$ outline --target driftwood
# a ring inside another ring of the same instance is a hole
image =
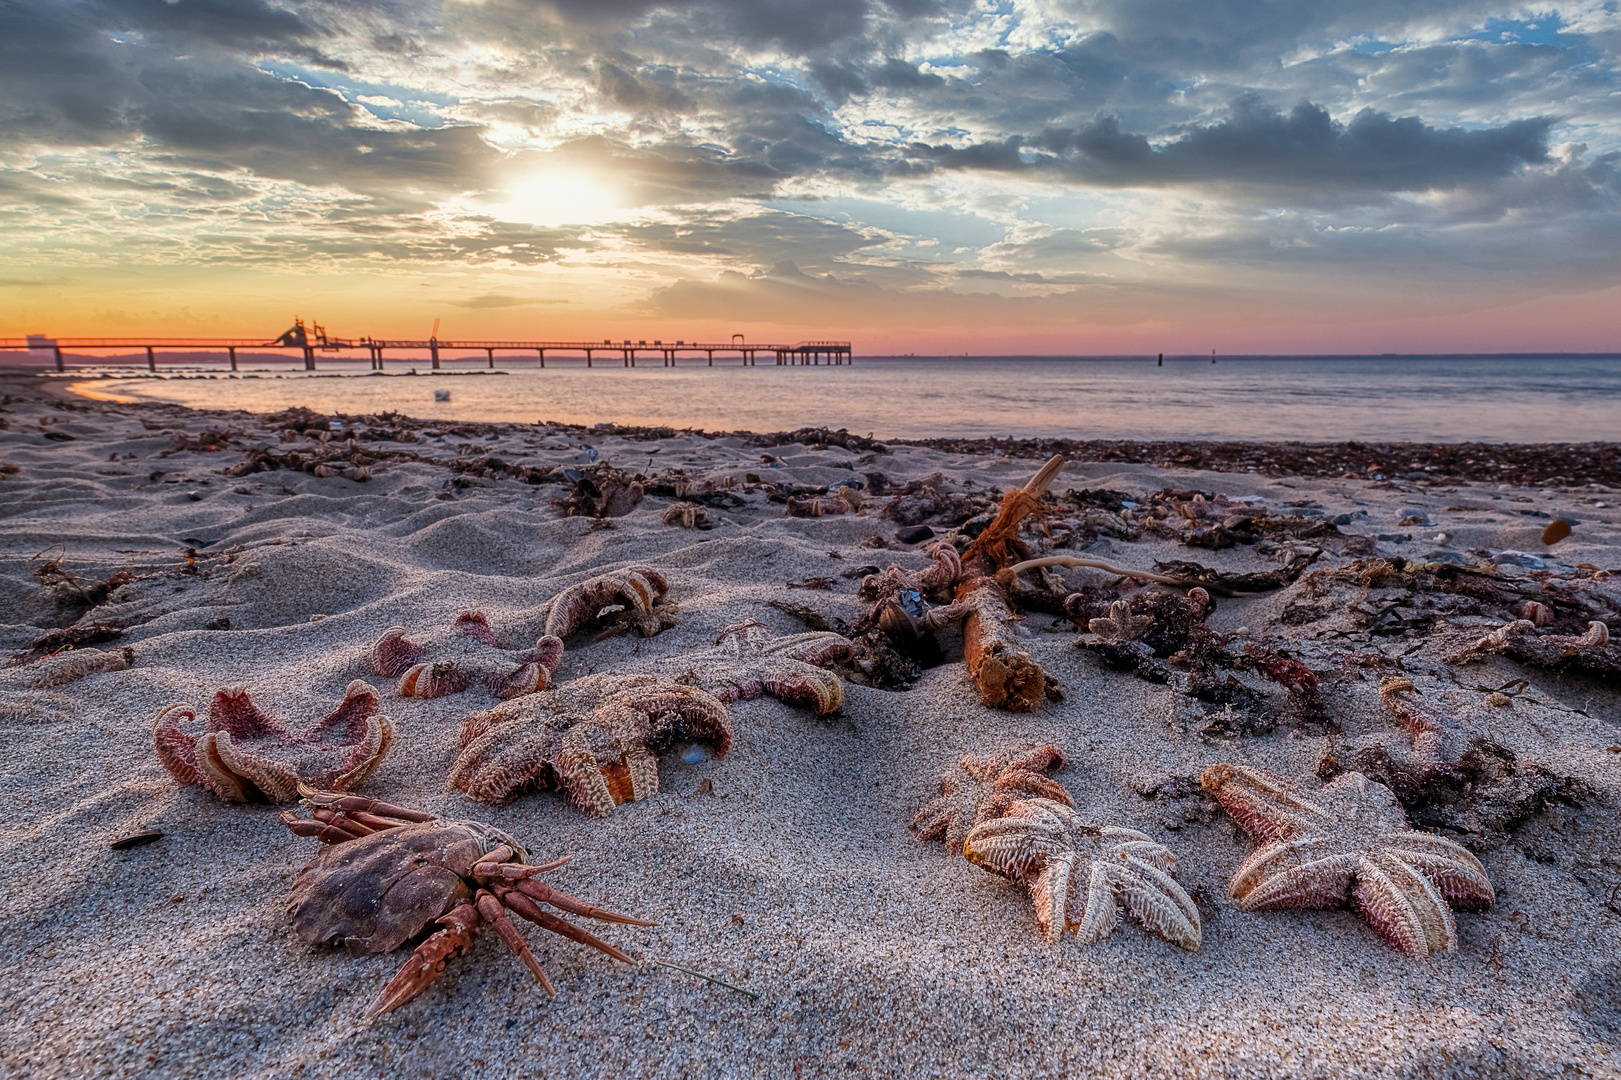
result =
[[[963,629],[964,653],[970,679],[978,690],[983,704],[1016,712],[1032,712],[1049,698],[1059,696],[1058,688],[1035,661],[1017,647],[1015,628],[1019,619],[1009,608],[1005,593],[992,577],[978,577],[959,584],[956,594],[957,603],[966,613]]]

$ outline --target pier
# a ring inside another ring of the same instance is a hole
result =
[[[143,357],[147,370],[156,373],[165,354],[185,353],[187,363],[198,363],[198,354],[217,354],[230,371],[239,370],[239,353],[279,356],[295,362],[301,359],[304,371],[317,371],[319,359],[367,360],[370,370],[383,371],[390,362],[420,364],[425,358],[431,371],[451,361],[484,360],[487,367],[494,370],[498,354],[503,366],[532,364],[544,369],[548,361],[583,362],[587,368],[605,363],[631,368],[657,360],[662,368],[700,361],[712,368],[719,356],[724,366],[757,366],[763,355],[775,366],[845,366],[853,363],[852,344],[847,341],[817,340],[786,344],[747,342],[740,333],[727,342],[604,339],[600,341],[476,340],[341,338],[328,335],[318,324],[307,330],[300,320],[291,329],[275,339],[162,337],[158,338],[52,338],[41,335],[0,339],[0,355],[19,352],[38,358],[48,358],[57,373],[68,370],[72,352],[90,350]],[[91,357],[92,364],[113,357]]]

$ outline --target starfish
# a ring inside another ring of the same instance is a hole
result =
[[[1418,691],[1409,679],[1399,675],[1385,678],[1380,685],[1379,696],[1382,703],[1391,714],[1409,730],[1413,737],[1413,745],[1423,760],[1429,763],[1438,763],[1441,759],[1442,730],[1439,720],[1430,712],[1403,696],[1409,694],[1417,696]]]
[[[127,670],[134,657],[133,647],[125,646],[118,649],[105,651],[93,648],[74,649],[70,648],[42,657],[18,668],[9,680],[33,689],[47,689],[77,681],[93,673]]]
[[[1109,616],[1090,619],[1087,626],[1091,632],[1108,641],[1125,643],[1138,641],[1156,623],[1152,615],[1134,616],[1127,600],[1116,600],[1111,604]]]
[[[1350,902],[1384,941],[1415,959],[1456,950],[1457,930],[1452,908],[1476,910],[1494,903],[1495,893],[1480,862],[1465,847],[1432,834],[1413,831],[1390,789],[1357,772],[1344,773],[1320,790],[1320,806],[1292,794],[1288,782],[1265,771],[1220,763],[1205,770],[1200,783],[1261,846],[1237,870],[1228,889],[1244,911],[1298,908],[1333,908]]]
[[[958,762],[958,770],[949,770],[940,780],[942,794],[926,804],[909,824],[922,841],[945,840],[947,857],[962,853],[964,841],[972,827],[1005,815],[1011,804],[1025,797],[1039,797],[1072,806],[1072,800],[1064,788],[1045,774],[1063,769],[1066,758],[1054,745],[1026,745],[1003,750],[986,758],[964,755]]]
[[[282,803],[296,799],[300,782],[338,791],[350,790],[373,772],[390,748],[394,733],[392,722],[382,714],[378,691],[360,679],[350,683],[341,702],[325,717],[297,734],[257,707],[244,688],[224,688],[215,693],[201,737],[193,737],[181,729],[182,723],[196,720],[195,710],[183,702],[165,707],[153,721],[153,736],[160,763],[182,784],[202,786],[227,801],[244,803],[259,800]]]
[[[639,801],[658,792],[657,754],[679,742],[709,743],[719,758],[729,750],[733,734],[724,704],[702,690],[656,676],[599,674],[466,718],[459,735],[462,752],[451,768],[447,784],[484,803],[505,803],[523,792],[562,788],[586,814],[603,817],[621,803]]]
[[[550,600],[545,633],[563,641],[592,625],[603,627],[597,640],[633,630],[642,637],[650,637],[678,624],[676,605],[664,601],[669,587],[664,575],[649,567],[633,566],[595,576],[567,588]]]
[[[814,631],[778,637],[759,621],[749,620],[723,630],[710,651],[656,662],[652,670],[678,678],[683,683],[699,686],[727,705],[743,700],[754,700],[765,694],[791,705],[806,705],[819,715],[831,714],[842,706],[844,681],[836,672],[825,670],[822,665],[845,661],[853,655],[854,645],[836,632]]]
[[[1012,802],[1005,816],[976,825],[965,840],[964,855],[973,863],[1025,886],[1031,894],[1039,927],[1048,941],[1056,943],[1065,929],[1074,930],[1081,941],[1092,944],[1111,933],[1119,922],[1121,906],[1146,930],[1189,951],[1197,951],[1201,940],[1201,919],[1194,903],[1173,877],[1178,861],[1169,850],[1135,829],[1086,826],[1066,804],[1041,798]],[[1076,907],[1083,908],[1078,919],[1070,917]]]
[[[476,680],[484,683],[495,696],[503,700],[546,688],[562,657],[563,642],[550,634],[540,637],[533,648],[517,651],[501,648],[483,613],[468,611],[455,616],[448,634],[440,635],[431,645],[407,641],[403,627],[390,627],[371,649],[370,659],[379,676],[400,678],[396,688],[402,696],[430,699],[463,691]]]

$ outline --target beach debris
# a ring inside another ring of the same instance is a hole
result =
[[[449,389],[437,389],[433,391],[433,400],[436,402],[446,402],[450,401],[451,395]]]
[[[350,683],[341,702],[325,717],[300,732],[290,731],[281,721],[260,710],[243,687],[222,688],[214,695],[201,734],[190,734],[182,727],[198,720],[189,703],[170,704],[156,715],[151,728],[159,761],[180,784],[201,786],[228,802],[287,802],[296,797],[299,784],[305,782],[345,791],[361,783],[382,762],[394,740],[394,725],[382,711],[378,690],[360,679]]]
[[[116,590],[137,580],[136,575],[129,571],[118,571],[100,581],[78,575],[63,567],[63,554],[47,558],[44,551],[33,556],[33,575],[47,591],[59,608],[72,613],[81,613],[108,603]]]
[[[530,649],[514,650],[501,647],[485,616],[479,611],[464,611],[453,618],[448,632],[441,633],[420,644],[406,639],[404,627],[389,627],[370,650],[369,658],[378,675],[398,679],[396,690],[403,696],[430,699],[461,692],[479,681],[502,700],[546,688],[558,666],[565,648],[558,636],[543,634]]]
[[[448,784],[480,802],[501,804],[527,792],[560,789],[586,814],[602,818],[622,803],[642,800],[658,792],[657,754],[676,746],[699,743],[712,747],[715,757],[723,757],[731,745],[732,730],[724,703],[697,687],[652,675],[598,674],[466,718],[459,733],[461,752],[449,773]]]
[[[808,707],[819,716],[833,713],[843,705],[844,680],[828,666],[848,663],[855,657],[855,646],[849,639],[831,631],[812,631],[778,637],[758,620],[747,620],[724,629],[715,639],[714,647],[703,652],[663,658],[652,662],[647,670],[702,689],[728,705],[769,696],[790,705]]]
[[[570,517],[579,516],[599,518],[621,517],[627,515],[639,505],[646,493],[641,481],[631,478],[621,470],[599,463],[581,471],[567,470],[564,475],[573,481],[573,488],[567,496],[553,501],[551,505]]]
[[[1049,799],[1039,798],[1012,802],[1004,816],[977,825],[966,835],[964,855],[979,867],[1023,885],[1031,894],[1040,931],[1049,942],[1057,943],[1065,930],[1072,930],[1083,943],[1094,943],[1109,935],[1120,923],[1121,908],[1146,930],[1189,951],[1197,951],[1201,940],[1201,918],[1192,899],[1174,878],[1178,863],[1171,851],[1135,829],[1085,824],[1067,804]]]
[[[860,496],[846,495],[849,489],[841,488],[835,493],[823,494],[789,495],[785,499],[785,517],[814,518],[846,514],[859,505],[855,502]]]
[[[351,957],[378,955],[396,949],[436,926],[365,1009],[369,1018],[391,1011],[414,999],[488,925],[497,933],[550,996],[556,990],[510,919],[508,912],[630,965],[636,962],[619,949],[543,909],[540,905],[603,922],[651,927],[655,923],[604,910],[540,882],[537,875],[566,864],[568,856],[537,865],[517,838],[481,821],[439,819],[427,813],[338,792],[300,787],[309,818],[284,811],[280,820],[293,834],[318,838],[324,847],[297,875],[288,902],[294,936],[307,944],[342,944]]]
[[[1404,811],[1389,788],[1357,772],[1341,773],[1322,788],[1311,803],[1295,794],[1293,783],[1266,771],[1240,765],[1216,764],[1202,772],[1201,784],[1260,846],[1234,874],[1228,889],[1243,911],[1353,907],[1384,941],[1414,959],[1456,951],[1458,934],[1453,910],[1480,910],[1495,902],[1495,893],[1482,865],[1465,847],[1436,835],[1412,830]]]
[[[894,536],[895,542],[903,544],[915,544],[925,542],[935,537],[934,529],[926,525],[917,525],[902,528],[897,530]]]
[[[970,679],[978,691],[982,704],[1015,712],[1031,712],[1048,700],[1061,700],[1062,692],[1057,683],[1024,651],[1018,648],[1017,623],[1023,619],[1011,611],[1003,588],[992,578],[982,577],[965,582],[957,588],[957,601],[965,615],[963,626],[964,655]]]
[[[1546,526],[1541,536],[1541,541],[1544,545],[1551,546],[1571,535],[1573,527],[1569,521],[1562,519],[1555,519]]]
[[[966,611],[951,601],[951,589],[962,572],[961,559],[950,543],[938,542],[926,549],[931,561],[928,567],[915,571],[892,564],[883,572],[865,575],[858,590],[857,596],[872,603],[867,612],[857,624],[857,632],[864,635],[877,629],[903,655],[931,667],[944,659],[932,632],[962,618]],[[945,606],[935,607],[931,603],[945,602]]]
[[[108,846],[114,850],[129,850],[148,845],[163,838],[165,834],[157,830],[147,830],[124,835],[112,841]]]
[[[77,649],[65,645],[58,651],[39,658],[24,666],[18,677],[23,686],[36,689],[44,689],[65,685],[95,673],[126,670],[134,660],[134,649],[128,646],[106,651],[93,648]]]
[[[1004,494],[995,517],[980,533],[963,553],[962,560],[967,566],[983,560],[988,572],[1004,569],[1030,558],[1031,551],[1018,535],[1025,519],[1033,514],[1040,517],[1042,499],[1067,462],[1058,454],[1048,460],[1024,486],[1010,489]]]
[[[669,587],[667,579],[658,571],[646,566],[631,566],[592,577],[565,589],[548,602],[545,634],[563,640],[588,629],[598,629],[596,641],[631,631],[643,637],[650,637],[679,624],[677,605],[665,600]]]
[[[661,517],[662,524],[677,525],[689,530],[695,528],[706,530],[714,527],[703,504],[682,500],[674,503],[665,510]]]
[[[1607,622],[1590,621],[1585,632],[1580,634],[1541,633],[1533,620],[1521,618],[1508,622],[1446,658],[1449,664],[1464,665],[1475,662],[1490,654],[1499,654],[1520,663],[1591,678],[1608,685],[1621,685],[1621,646],[1611,643]]]
[[[1053,745],[1024,744],[981,757],[965,755],[940,778],[941,794],[926,804],[909,824],[921,841],[944,840],[947,858],[962,854],[964,841],[974,826],[1004,816],[1016,800],[1038,797],[1072,806],[1070,794],[1047,774],[1064,769],[1066,761],[1061,751]]]
[[[1201,586],[1219,595],[1237,596],[1275,590],[1295,582],[1322,554],[1321,549],[1315,548],[1293,554],[1280,569],[1242,573],[1218,571],[1195,562],[1175,560],[1155,562],[1155,569],[1161,573],[1176,578],[1182,587]]]

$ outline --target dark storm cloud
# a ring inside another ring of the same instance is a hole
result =
[[[811,49],[859,38],[869,31],[875,19],[912,18],[940,13],[946,5],[936,0],[725,0],[537,0],[533,6],[550,9],[576,21],[591,24],[621,24],[643,18],[656,11],[673,14],[693,22],[704,34],[756,45],[776,45],[789,49]]]
[[[1303,102],[1286,115],[1252,99],[1240,99],[1227,119],[1215,124],[1190,127],[1172,141],[1156,148],[1146,135],[1124,131],[1115,117],[1103,117],[1082,129],[1058,129],[960,148],[917,146],[916,153],[948,168],[1060,174],[1066,178],[1104,186],[1157,186],[1179,184],[1246,184],[1278,189],[1339,190],[1390,192],[1455,188],[1494,179],[1548,160],[1547,141],[1553,118],[1530,118],[1483,130],[1431,128],[1416,117],[1396,118],[1366,110],[1347,123],[1336,122],[1323,107]]]

